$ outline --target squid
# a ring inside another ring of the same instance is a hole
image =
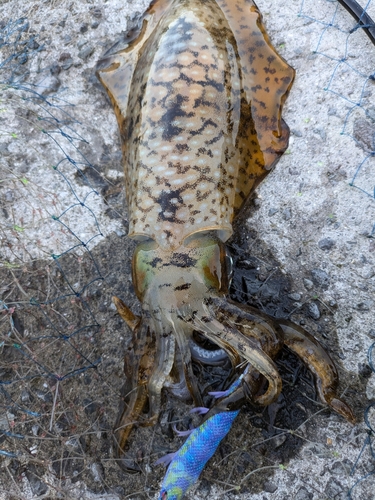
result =
[[[283,106],[293,82],[295,72],[273,47],[263,25],[260,13],[253,0],[154,0],[148,9],[98,63],[97,74],[111,101],[117,118],[121,138],[129,222],[129,237],[137,242],[132,263],[132,277],[136,295],[141,304],[141,315],[137,316],[118,298],[113,298],[118,311],[132,332],[132,342],[125,356],[125,382],[121,407],[114,431],[117,458],[126,469],[125,452],[132,428],[136,425],[155,425],[162,406],[162,391],[165,387],[177,397],[193,400],[196,405],[202,406],[202,396],[193,368],[194,359],[212,364],[219,355],[229,360],[241,383],[230,394],[219,399],[206,418],[225,411],[238,411],[246,398],[259,405],[269,405],[277,399],[283,384],[274,359],[285,345],[304,361],[315,376],[318,393],[323,401],[350,422],[354,422],[353,410],[337,396],[338,376],[334,363],[315,338],[300,327],[286,320],[276,320],[251,307],[235,303],[228,298],[232,262],[225,244],[233,233],[233,222],[244,209],[254,190],[273,168],[288,146],[289,129],[281,116]],[[196,342],[198,334],[218,347],[213,356]]]

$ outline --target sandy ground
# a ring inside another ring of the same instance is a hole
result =
[[[109,301],[114,292],[137,308],[131,283],[130,262],[133,246],[126,238],[127,223],[122,184],[121,159],[117,127],[111,107],[93,74],[97,59],[125,32],[129,16],[144,11],[149,1],[71,2],[64,0],[36,1],[1,1],[0,10],[1,30],[11,19],[28,18],[29,30],[21,40],[38,36],[30,45],[28,61],[14,60],[17,84],[13,89],[0,84],[0,300],[1,391],[0,426],[0,498],[134,499],[156,498],[164,468],[151,466],[155,457],[180,446],[164,424],[152,430],[139,429],[134,446],[142,472],[131,476],[121,471],[113,458],[111,431],[118,409],[119,394],[122,383],[122,356],[128,335]],[[375,338],[373,319],[375,266],[373,230],[375,222],[374,175],[375,115],[374,86],[375,48],[362,31],[348,35],[355,23],[344,9],[326,0],[258,1],[273,44],[298,73],[283,115],[292,132],[288,151],[262,185],[232,244],[238,269],[233,296],[302,324],[324,344],[338,365],[344,397],[353,405],[358,421],[354,427],[316,403],[305,371],[295,389],[288,390],[272,427],[270,412],[246,408],[188,498],[203,499],[230,498],[261,500],[316,500],[373,499],[375,460],[369,447],[374,412],[363,412],[375,397],[375,376],[368,364],[368,352]],[[174,417],[186,415],[187,410],[167,401],[164,416],[175,410]],[[10,54],[12,47],[1,46],[1,62]],[[44,95],[45,102],[29,100],[34,91]],[[0,82],[4,82],[9,66],[0,66]],[[369,12],[375,20],[375,2],[369,2]],[[286,357],[285,367],[295,362]]]

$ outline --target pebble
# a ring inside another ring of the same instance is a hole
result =
[[[312,131],[315,133],[319,135],[324,142],[326,139],[326,133],[324,129],[320,128],[316,128]]]
[[[296,129],[291,129],[291,133],[297,137],[302,137],[303,133],[302,135],[302,132]]]
[[[93,478],[95,482],[102,483],[105,477],[105,473],[103,465],[99,462],[94,462],[90,467]]]
[[[357,304],[356,304],[355,308],[359,311],[368,311],[372,309],[374,304],[375,303],[371,300],[366,300]]]
[[[80,27],[80,33],[83,34],[87,32],[88,30],[88,25],[87,23],[83,23]]]
[[[313,494],[308,492],[308,490],[304,487],[303,487],[299,489],[294,498],[294,500],[312,500],[313,496]]]
[[[354,138],[359,142],[357,142],[363,149],[371,151],[374,149],[374,143],[375,125],[369,121],[363,118],[358,118],[360,119],[355,120],[353,127],[353,132]]]
[[[283,445],[285,442],[287,438],[285,434],[279,434],[281,435],[277,435],[273,440],[274,448],[276,449]]]
[[[333,498],[336,500],[347,500],[348,496],[347,495],[347,491],[344,491],[344,489],[340,482],[333,478],[332,478],[330,482],[327,485],[326,490],[325,488],[325,493],[327,496],[327,498]]]
[[[330,299],[328,303],[328,305],[332,308],[337,308],[338,305],[336,300],[334,299]]]
[[[77,46],[78,50],[81,50],[83,46],[87,44],[89,42],[86,40],[82,39],[77,42]]]
[[[271,217],[277,213],[278,211],[278,209],[274,208],[270,208],[268,212],[268,216]]]
[[[14,192],[12,190],[8,190],[8,192],[7,190],[4,196],[5,201],[10,202],[11,202],[15,199]],[[1,152],[1,148],[0,150]]]
[[[349,460],[345,459],[344,461],[338,461],[333,464],[330,470],[331,474],[335,476],[348,476],[353,465]]]
[[[303,281],[303,283],[305,287],[307,290],[311,290],[313,287],[313,282],[310,280],[306,278],[304,278]]]
[[[314,302],[310,302],[305,305],[307,312],[312,319],[317,320],[320,318],[321,314],[319,309],[316,303]]]
[[[89,46],[84,49],[83,49],[78,53],[78,57],[83,60],[85,61],[86,60],[94,53],[94,47],[90,46]]]
[[[48,490],[48,486],[39,479],[40,473],[32,463],[31,465],[29,465],[25,472],[25,474],[29,482],[32,492],[35,497],[39,497],[46,494]]]
[[[373,106],[369,107],[368,106],[367,113],[367,114],[371,120],[375,121],[375,107]]]
[[[324,238],[319,241],[318,244],[319,248],[320,248],[325,251],[329,251],[330,250],[335,246],[336,242],[332,239],[328,237],[329,238]]]
[[[61,66],[62,69],[64,70],[68,70],[73,64],[73,59],[71,58],[69,59],[67,59]]]
[[[302,295],[300,293],[296,292],[294,293],[288,294],[288,297],[292,300],[296,301],[300,301],[302,297]]]
[[[292,218],[292,212],[290,208],[286,208],[282,213],[284,220],[288,221],[289,220]]]
[[[270,481],[266,481],[263,486],[263,490],[266,492],[270,493],[274,493],[278,488],[278,487],[274,482]]]
[[[100,18],[102,17],[102,13],[100,8],[98,7],[92,7],[94,8],[90,8],[90,11],[93,16],[99,19]]]
[[[319,286],[324,289],[328,288],[328,287],[330,280],[329,276],[324,270],[316,268],[311,271],[312,280],[315,285]]]
[[[8,149],[8,144],[4,142],[5,143],[0,143],[0,152],[1,156],[8,156],[10,153]]]

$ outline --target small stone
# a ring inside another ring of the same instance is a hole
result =
[[[266,481],[263,486],[263,490],[266,492],[270,493],[274,493],[278,488],[278,486],[274,483],[271,481]]]
[[[368,311],[372,309],[374,304],[372,300],[367,300],[357,304],[355,307],[358,311]]]
[[[99,19],[100,18],[102,17],[102,12],[100,8],[98,7],[93,7],[95,8],[90,8],[90,11],[93,16]]]
[[[298,137],[302,137],[302,132],[296,129],[291,129],[291,132],[294,136]]]
[[[345,461],[337,461],[332,465],[331,470],[332,475],[337,476],[348,476],[350,473],[351,467],[352,465],[349,460],[347,464]]]
[[[367,115],[371,120],[375,121],[375,107],[372,106],[367,108]]]
[[[8,156],[10,153],[8,149],[8,144],[4,142],[5,143],[0,143],[0,155],[3,156]]]
[[[359,363],[358,366],[358,373],[361,378],[366,379],[370,378],[373,372],[369,365],[363,363]]]
[[[357,144],[359,144],[364,149],[368,151],[373,151],[374,143],[375,125],[370,121],[363,118],[358,118],[360,119],[355,120],[353,127],[353,134]]]
[[[325,493],[328,498],[333,498],[336,500],[347,500],[348,496],[346,491],[344,491],[344,489],[340,482],[333,478],[332,478],[330,482],[327,485],[326,490],[325,488]]]
[[[83,49],[78,53],[78,57],[83,60],[85,61],[86,60],[94,53],[94,47],[90,46],[89,46],[84,49]]]
[[[6,191],[6,192],[4,196],[4,200],[7,202],[12,202],[15,198],[13,191],[10,190]]]
[[[74,449],[80,449],[80,443],[78,439],[74,437],[73,437],[65,441],[65,445],[67,448]]]
[[[279,434],[281,435],[277,435],[273,440],[273,444],[275,449],[276,449],[278,448],[284,444],[287,438],[288,437],[284,434]]]
[[[278,212],[278,209],[274,208],[270,208],[268,212],[268,216],[272,217],[274,215]]]
[[[61,66],[62,69],[64,70],[68,70],[73,64],[73,59],[67,59]]]
[[[288,295],[288,297],[292,300],[296,301],[300,301],[302,297],[303,296],[299,293],[295,292]]]
[[[40,44],[34,39],[32,39],[28,42],[27,47],[31,50],[37,50],[40,46]]]
[[[318,242],[318,245],[322,250],[327,251],[331,250],[335,245],[336,244],[334,240],[328,237],[329,238],[324,238]]]
[[[71,54],[67,52],[64,52],[60,54],[59,61],[60,62],[67,61],[65,60],[71,59]]]
[[[32,463],[31,465],[29,465],[25,472],[25,474],[29,482],[32,492],[35,496],[35,497],[39,497],[47,493],[48,490],[48,486],[39,479],[40,473]]]
[[[317,320],[320,318],[320,311],[316,303],[314,302],[310,302],[305,305],[307,312],[312,319]]]
[[[370,329],[372,330],[369,330],[368,334],[371,338],[375,338],[375,329]]]
[[[52,64],[50,68],[50,73],[55,76],[59,74],[61,72],[61,68],[58,64],[54,63],[56,64]]]
[[[326,131],[322,128],[318,128],[313,131],[320,135],[321,139],[324,141],[326,141],[326,136],[327,138]]]
[[[80,33],[84,34],[85,33],[88,31],[88,25],[87,23],[83,23],[80,27]]]
[[[103,465],[99,462],[94,462],[91,466],[90,468],[92,473],[93,478],[95,482],[102,483],[105,477],[105,474]]]
[[[282,213],[284,220],[288,221],[289,220],[292,218],[292,213],[290,208],[286,208]]]
[[[65,35],[63,39],[64,46],[65,45],[67,45],[71,43],[72,39],[72,37],[68,35]]]
[[[92,21],[91,28],[93,29],[97,29],[98,25],[99,27],[99,23],[98,21],[94,21],[93,23]]]
[[[87,44],[88,43],[87,40],[82,39],[78,41],[77,46],[78,50],[81,50],[83,46]]]
[[[312,280],[315,285],[319,286],[324,289],[328,288],[328,287],[330,280],[329,276],[324,270],[320,269],[313,269],[311,272]]]
[[[21,393],[21,401],[24,402],[30,401],[30,393],[25,389],[23,389]]]
[[[116,229],[115,232],[118,237],[122,237],[126,236],[127,233],[126,232],[119,229]]]
[[[294,500],[312,500],[313,496],[313,494],[308,492],[308,490],[304,487],[303,487],[299,489],[294,498]]]
[[[305,287],[307,290],[311,290],[313,287],[313,282],[310,280],[306,278],[304,278],[303,281],[303,283]]]
[[[53,75],[49,75],[38,82],[37,86],[36,91],[38,94],[46,96],[52,93],[56,93],[59,88],[61,84],[60,80],[55,76]]]
[[[93,415],[97,416],[96,415],[100,407],[99,403],[93,402],[92,400],[88,399],[84,399],[83,402],[84,410],[85,412],[88,416]]]

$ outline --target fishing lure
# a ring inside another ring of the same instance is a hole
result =
[[[139,318],[119,299],[114,299],[118,311],[133,332],[132,342],[125,356],[125,376],[124,397],[114,432],[119,463],[127,467],[124,459],[126,444],[134,424],[154,425],[161,409],[161,390],[167,387],[176,397],[192,398],[197,406],[202,406],[202,398],[192,367],[192,358],[197,357],[194,336],[199,333],[225,351],[234,369],[246,361],[249,368],[239,388],[223,400],[227,407],[216,405],[213,412],[220,413],[240,405],[246,397],[263,406],[276,400],[283,384],[273,360],[284,344],[304,360],[315,375],[319,394],[326,403],[350,421],[355,421],[350,408],[336,396],[338,378],[335,366],[318,342],[305,331],[286,321],[278,322],[257,310],[235,303],[228,299],[230,267],[225,241],[231,236],[233,219],[241,212],[254,189],[273,167],[287,147],[290,132],[280,114],[293,81],[294,71],[277,53],[269,41],[256,5],[250,0],[155,0],[139,21],[99,62],[97,73],[111,100],[117,117],[121,135],[129,218],[129,236],[137,241],[132,267],[134,289],[142,305],[142,313]],[[261,392],[262,379],[268,383],[265,391]]]

